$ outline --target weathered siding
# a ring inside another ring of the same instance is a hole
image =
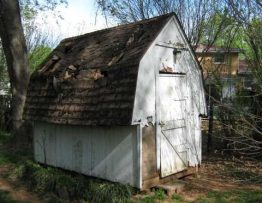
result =
[[[72,126],[60,125],[36,122],[34,126],[34,153],[36,161],[57,167],[78,172],[87,175],[122,183],[131,185],[139,188],[140,186],[139,171],[139,143],[137,133],[137,126],[107,127],[94,127]]]
[[[142,132],[142,176],[143,182],[147,180],[158,176],[156,157],[156,127],[151,124],[148,126],[143,127]]]

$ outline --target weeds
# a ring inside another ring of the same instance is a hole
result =
[[[1,150],[0,153],[0,165],[2,165],[12,163],[14,162],[17,156],[13,156],[12,153],[6,152],[8,151]],[[10,134],[9,134],[5,132],[0,130],[0,145],[6,144],[9,139],[11,138]]]
[[[19,179],[23,181],[32,189],[39,194],[52,193],[58,195],[60,198],[65,199],[73,200],[74,199],[83,199],[92,202],[102,203],[103,202],[113,203],[120,202],[127,202],[131,196],[133,191],[130,186],[98,180],[96,179],[87,178],[81,175],[70,173],[57,169],[50,167],[43,167],[31,161],[27,161],[26,163],[18,167],[16,171],[16,175]]]
[[[11,161],[8,157],[0,153],[0,165],[2,165],[10,163]]]
[[[0,165],[9,164],[13,163],[14,164],[24,162],[25,160],[32,159],[32,149],[27,147],[16,146],[12,146],[14,137],[10,134],[6,132],[0,130]]]
[[[132,190],[130,186],[124,185],[117,183],[102,183],[91,181],[90,183],[89,194],[91,195],[88,199],[92,202],[112,202],[110,203],[126,202],[130,198],[132,194]]]
[[[155,199],[160,200],[164,200],[166,197],[166,195],[163,189],[159,189],[157,190],[156,190],[154,195]]]
[[[172,200],[175,202],[180,203],[180,202],[184,202],[184,199],[180,196],[177,194],[173,194],[172,196]]]
[[[156,189],[158,190],[155,190],[153,195],[149,195],[144,197],[145,198],[142,198],[137,201],[134,202],[138,203],[150,203],[163,202],[166,198],[167,200],[167,197],[164,190],[160,189]]]

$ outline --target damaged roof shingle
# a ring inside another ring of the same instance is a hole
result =
[[[173,14],[169,14],[146,20],[102,30],[63,40],[54,50],[50,56],[45,61],[32,75],[30,81],[24,113],[24,120],[40,121],[63,124],[80,125],[129,125],[131,124],[138,69],[140,60],[152,42]]]

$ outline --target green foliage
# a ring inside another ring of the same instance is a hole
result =
[[[31,159],[32,159],[32,156],[31,149],[25,149],[23,148],[15,149],[10,150],[8,147],[6,148],[4,147],[0,149],[0,165],[9,164],[11,163],[16,164],[21,163],[26,160]],[[15,138],[10,134],[2,131],[0,131],[0,145],[6,146],[6,145],[9,146],[11,141]]]
[[[49,54],[51,53],[52,49],[49,47],[43,45],[39,45],[41,46],[38,46],[30,52],[29,57],[29,64],[30,70],[32,73],[35,69],[39,68],[38,67]]]
[[[29,20],[32,16],[32,14],[34,14],[38,12],[39,11],[45,11],[49,10],[50,11],[54,10],[58,6],[64,4],[62,5],[67,5],[67,0],[40,0],[42,1],[36,0],[19,0],[20,7],[23,15],[30,17],[29,18]]]
[[[19,160],[19,158],[16,154],[5,152],[0,151],[0,165],[10,164],[13,163],[17,163]]]
[[[157,190],[156,190],[154,195],[155,199],[160,200],[164,200],[166,197],[165,191],[163,189],[159,189]]]
[[[183,197],[182,197],[175,193],[175,194],[172,195],[172,200],[175,202],[179,203],[180,202],[184,202],[184,201]]]
[[[150,203],[161,202],[165,200],[166,198],[167,200],[167,197],[164,190],[162,189],[159,189],[155,190],[153,195],[149,195],[142,198],[137,201],[134,202],[141,203]]]
[[[10,138],[10,134],[4,131],[3,132],[0,128],[0,143],[4,143],[6,141]]]
[[[113,183],[99,182],[91,181],[89,185],[90,187],[89,189],[90,195],[88,199],[92,202],[108,202],[110,203],[125,202],[130,198],[132,194],[132,190],[130,186],[117,183]]]
[[[8,157],[7,157],[2,154],[0,154],[0,165],[3,165],[11,162]]]
[[[36,17],[37,13],[37,12],[34,7],[31,7],[30,4],[22,4],[21,9],[21,16],[24,23],[28,22],[28,21],[32,20]]]
[[[201,36],[200,43],[211,45],[213,44],[220,45],[220,46],[225,45],[225,40],[227,40],[229,36],[225,37],[224,36],[228,34],[231,34],[231,32],[234,28],[234,21],[228,14],[226,10],[222,11],[216,11],[209,16],[203,23],[202,27],[203,33],[201,33]],[[229,39],[232,40],[231,36]]]
[[[8,85],[9,79],[7,71],[7,69],[5,57],[2,46],[1,39],[0,40],[0,91],[8,92],[6,91],[9,89]]]
[[[83,199],[87,200],[91,202],[106,202],[110,203],[121,202],[127,202],[131,196],[133,191],[131,187],[127,185],[123,185],[118,183],[114,183],[102,181],[95,179],[90,179],[80,175],[65,172],[61,170],[50,167],[44,167],[31,161],[27,161],[26,163],[19,166],[16,171],[16,174],[18,178],[26,183],[29,187],[35,191],[40,194],[51,193],[57,194],[60,198],[68,200],[77,199]]]
[[[4,150],[1,150],[0,153],[0,165],[2,165],[12,163],[16,163],[19,159],[17,155],[18,154],[11,153],[13,152],[8,152]],[[9,142],[12,137],[9,133],[5,132],[0,130],[0,145],[4,145]]]
[[[25,150],[19,150],[15,152],[10,152],[0,151],[0,160],[2,157],[3,164],[8,163],[15,163],[13,164],[21,163],[25,160],[30,159],[32,158],[30,154],[29,156],[29,151]],[[17,155],[18,153],[19,155],[19,156]]]

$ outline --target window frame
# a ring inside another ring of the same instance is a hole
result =
[[[221,53],[218,53],[220,54],[215,54],[217,55],[213,56],[213,64],[226,64],[227,58],[225,54]],[[216,61],[217,57],[220,57],[223,56],[223,61]]]

